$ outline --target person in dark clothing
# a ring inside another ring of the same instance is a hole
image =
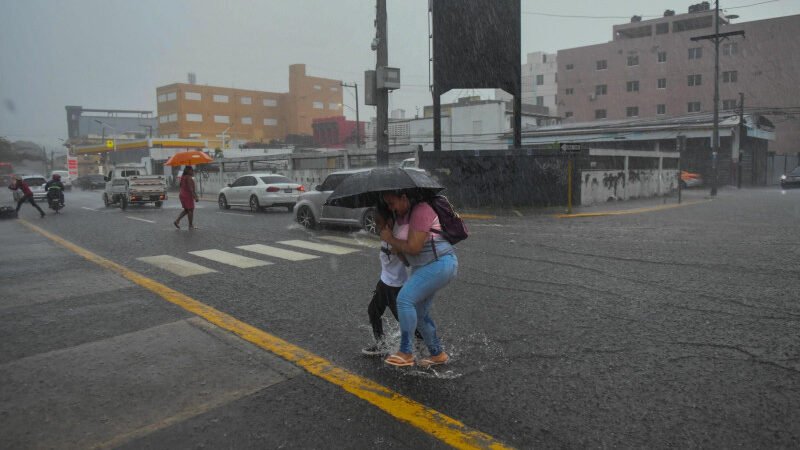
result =
[[[17,176],[12,184],[8,186],[8,188],[15,191],[17,190],[21,190],[23,194],[18,201],[16,208],[16,212],[19,212],[22,204],[27,201],[40,212],[41,217],[44,217],[45,215],[44,211],[38,206],[34,200],[33,194],[29,186],[20,178],[22,177]]]
[[[45,190],[48,194],[49,199],[51,194],[50,189],[52,188],[57,191],[58,198],[61,206],[64,206],[64,192],[65,187],[61,181],[61,176],[58,174],[53,174],[52,179],[48,181],[45,185]]]

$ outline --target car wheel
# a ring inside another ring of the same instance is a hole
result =
[[[104,193],[103,196],[103,200],[105,207],[109,207],[111,205],[111,201],[110,203],[107,193]]]
[[[163,203],[161,201],[157,201],[156,203],[155,201],[155,207],[157,208],[161,208]]]
[[[218,198],[218,202],[219,208],[225,210],[230,209],[230,205],[228,205],[227,200],[224,194],[220,194]]]
[[[372,234],[378,234],[379,230],[377,229],[377,225],[375,217],[376,213],[374,209],[368,209],[364,214],[362,221],[362,225],[364,230]]]
[[[298,210],[296,219],[298,223],[299,223],[306,228],[310,229],[314,229],[316,226],[316,221],[313,213],[308,206],[303,206]]]
[[[123,211],[127,209],[128,203],[127,197],[123,196],[122,196],[120,200],[120,206]]]
[[[255,195],[254,195],[250,197],[249,205],[251,212],[259,212],[261,209],[258,199]]]

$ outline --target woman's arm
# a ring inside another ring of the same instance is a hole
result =
[[[426,240],[428,233],[413,230],[409,230],[407,240],[401,240],[394,237],[390,228],[383,228],[381,231],[381,239],[388,243],[400,253],[414,256],[420,253]]]
[[[195,187],[195,183],[193,177],[191,178],[189,178],[190,183],[190,187],[192,195],[195,201],[199,201],[199,198],[196,192]]]

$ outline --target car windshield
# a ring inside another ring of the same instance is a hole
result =
[[[275,175],[273,176],[264,176],[259,178],[266,184],[287,183],[292,183],[292,181],[288,178],[284,176]]]
[[[800,166],[799,166],[795,168],[790,172],[790,175],[796,176],[800,176]]]
[[[44,185],[47,181],[44,178],[40,177],[37,177],[33,178],[26,178],[25,181],[26,184],[31,187],[36,187]]]
[[[89,180],[94,181],[104,181],[104,177],[105,176],[97,174],[99,175],[89,175],[88,178]]]

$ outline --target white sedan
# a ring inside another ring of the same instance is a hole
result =
[[[300,193],[305,191],[303,185],[294,182],[282,175],[269,173],[252,173],[241,176],[221,190],[218,196],[218,202],[220,209],[228,209],[232,206],[248,206],[252,212],[257,212],[267,207],[286,207],[288,211],[292,211]]]

